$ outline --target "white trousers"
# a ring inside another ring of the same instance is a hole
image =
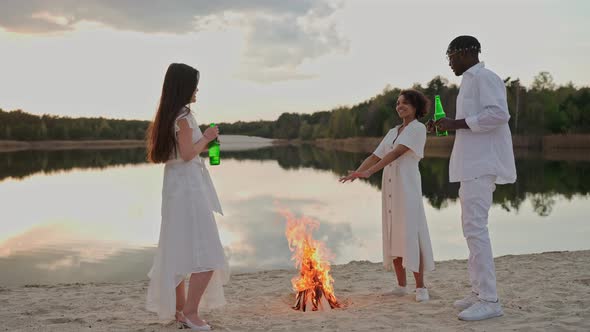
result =
[[[495,187],[496,176],[490,175],[485,175],[477,178],[473,180],[461,182],[459,192],[462,214],[461,216],[463,233],[469,249],[468,269],[473,292],[477,294],[481,300],[494,302],[497,301],[496,278],[495,268],[488,228],[488,213],[492,203],[492,198]]]

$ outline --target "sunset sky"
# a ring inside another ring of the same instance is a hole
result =
[[[200,69],[201,79],[196,110],[200,121],[274,120],[283,112],[308,113],[361,102],[379,93],[388,85],[403,88],[418,83],[424,84],[439,74],[456,84],[461,81],[451,73],[445,58],[446,46],[456,35],[467,34],[475,35],[482,44],[481,59],[502,77],[518,77],[528,86],[539,71],[550,71],[558,85],[572,81],[577,87],[590,85],[590,0],[405,1],[352,0],[348,1],[317,0],[289,1],[259,0],[177,1],[163,0],[1,0],[0,5],[0,108],[5,110],[22,109],[31,113],[149,120],[153,117],[166,68],[170,62],[183,62]]]

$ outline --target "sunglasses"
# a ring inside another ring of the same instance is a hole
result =
[[[447,53],[446,56],[447,61],[450,61],[452,56],[454,56],[454,55],[459,53],[463,51],[463,49],[461,49],[457,50],[453,51],[455,52]]]

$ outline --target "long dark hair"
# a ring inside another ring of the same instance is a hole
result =
[[[159,105],[154,120],[150,125],[147,132],[147,158],[150,162],[157,163],[165,163],[176,150],[176,138],[174,126],[175,121],[181,112],[190,112],[190,110],[183,107],[191,102],[191,98],[196,89],[199,79],[199,71],[185,64],[177,63],[172,63],[169,66],[165,75]]]

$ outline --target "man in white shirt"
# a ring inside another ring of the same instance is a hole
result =
[[[460,182],[459,196],[462,210],[462,226],[469,250],[468,268],[473,292],[463,299],[455,302],[454,306],[462,310],[458,317],[463,320],[479,320],[502,316],[503,312],[497,296],[495,268],[488,228],[488,213],[492,203],[492,197],[496,184],[515,183],[516,173],[511,134],[508,123],[510,116],[508,112],[505,83],[493,72],[477,59],[482,47],[476,38],[471,36],[459,36],[450,43],[446,52],[450,67],[457,76],[463,76],[456,104],[456,119],[444,118],[427,124],[431,132],[435,127],[440,130],[455,130],[456,134],[450,161],[449,174],[450,182]]]

